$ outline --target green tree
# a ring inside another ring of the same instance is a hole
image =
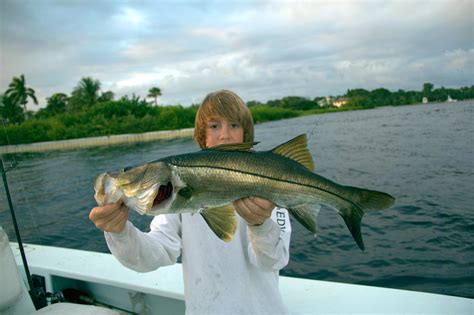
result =
[[[148,104],[145,98],[142,99],[134,93],[133,92],[131,97],[130,97],[127,95],[122,96],[119,101],[124,102],[125,102],[136,105]]]
[[[35,95],[35,91],[31,88],[26,86],[25,78],[23,74],[18,77],[14,77],[9,85],[9,87],[4,94],[9,97],[12,102],[19,104],[23,106],[23,110],[26,118],[27,111],[26,106],[27,102],[30,97],[37,106],[38,102]]]
[[[61,113],[65,112],[68,100],[68,96],[66,94],[62,93],[55,93],[50,97],[46,98],[47,102],[47,105],[44,111],[47,115],[48,116],[52,116]]]
[[[361,107],[373,107],[373,105],[372,101],[370,97],[371,92],[368,92],[370,91],[363,89],[359,88],[357,89],[349,89],[346,94],[346,95],[349,99],[348,103],[347,104],[348,106]]]
[[[470,86],[472,87],[464,86],[466,87],[461,87],[459,92],[460,96],[461,101],[462,100],[466,99],[470,99],[474,98],[474,85]]]
[[[105,102],[114,100],[115,95],[112,91],[109,91],[101,93],[100,97],[98,98],[98,102]]]
[[[308,99],[303,97],[293,96],[287,96],[282,99],[282,107],[285,108],[293,109],[298,110],[307,110],[312,109],[316,107],[316,103]]]
[[[252,101],[248,101],[247,104],[248,107],[259,106],[264,105],[260,102],[255,100],[250,100]]]
[[[12,100],[12,98],[6,95],[0,95],[0,115],[4,121],[8,122],[6,123],[18,124],[22,123],[24,120],[25,115],[24,117],[23,111],[20,105]]]
[[[379,89],[372,90],[370,93],[370,97],[372,100],[372,104],[376,106],[392,105],[391,99],[391,97],[392,93],[388,90],[384,88],[377,88]]]
[[[442,87],[438,89],[434,89],[431,93],[432,99],[432,101],[437,101],[439,102],[446,101],[448,96],[448,91],[442,85]]]
[[[423,96],[427,97],[431,96],[431,93],[434,86],[433,84],[428,82],[429,83],[424,83],[423,86]]]
[[[406,92],[402,89],[399,89],[398,91],[393,94],[393,105],[403,105],[407,104]]]
[[[282,107],[282,101],[278,99],[274,100],[270,100],[265,104],[271,107]]]
[[[157,87],[153,87],[149,89],[149,92],[148,97],[154,98],[154,104],[157,105],[157,98],[162,95],[161,93],[161,89]]]
[[[80,110],[85,108],[89,108],[96,104],[98,101],[101,84],[99,80],[95,80],[90,77],[85,77],[80,80],[78,84],[74,89],[71,97],[69,103],[70,108],[75,111]]]
[[[369,91],[364,89],[359,88],[357,89],[349,89],[346,94],[347,97],[350,98],[357,96],[364,97],[369,97],[370,93]]]
[[[63,93],[56,93],[51,96],[46,98],[47,103],[46,107],[39,110],[35,115],[36,118],[40,119],[49,117],[60,114],[66,112],[66,108],[68,100],[69,99],[67,95]]]

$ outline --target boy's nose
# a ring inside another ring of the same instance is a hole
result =
[[[219,134],[221,140],[222,139],[228,139],[229,137],[229,132],[228,127],[224,125],[221,129],[220,136]]]

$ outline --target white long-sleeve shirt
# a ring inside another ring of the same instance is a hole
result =
[[[152,220],[149,233],[140,232],[132,223],[127,222],[126,227],[121,233],[105,233],[106,241],[111,252],[124,266],[139,272],[148,272],[163,266],[174,264],[181,253],[185,292],[186,314],[287,314],[288,312],[282,300],[278,286],[279,270],[287,265],[289,258],[289,248],[291,229],[288,210],[276,207],[272,213],[272,217],[259,226],[248,226],[240,216],[237,230],[231,242],[224,242],[215,236],[201,215],[181,214],[159,215]]]

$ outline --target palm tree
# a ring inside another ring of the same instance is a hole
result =
[[[100,81],[92,79],[91,77],[84,77],[79,81],[78,85],[74,89],[70,101],[71,106],[76,110],[93,106],[97,103],[99,97],[99,93],[101,84]]]
[[[13,102],[23,106],[23,111],[26,118],[26,111],[27,113],[26,105],[28,102],[28,98],[31,98],[37,106],[38,102],[35,95],[35,91],[31,88],[26,86],[25,82],[25,78],[23,74],[19,77],[14,77],[9,85],[8,89],[6,90],[5,95],[9,97],[11,100]]]
[[[68,100],[68,96],[66,94],[62,93],[56,93],[51,96],[51,97],[47,98],[47,105],[46,109],[48,113],[53,114],[62,113],[66,111],[66,105]]]
[[[149,92],[148,97],[154,98],[154,102],[156,106],[157,104],[157,98],[162,95],[161,93],[161,89],[157,87],[153,87],[149,89]]]
[[[13,102],[11,98],[9,96],[5,95],[0,95],[0,117],[2,117],[2,119],[8,123],[17,124],[19,124],[23,122],[25,118],[25,116],[21,107],[18,103]]]

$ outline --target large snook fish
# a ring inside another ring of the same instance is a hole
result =
[[[336,210],[342,217],[359,247],[364,251],[364,245],[361,234],[360,223],[364,212],[385,209],[393,204],[395,198],[385,193],[337,184],[314,173],[314,164],[307,146],[306,135],[303,134],[269,151],[256,152],[252,150],[254,143],[232,144],[220,145],[193,153],[171,156],[138,166],[126,168],[114,173],[104,173],[98,176],[95,183],[95,198],[99,205],[117,202],[121,200],[130,208],[142,214],[153,215],[176,213],[200,213],[217,236],[226,241],[231,240],[238,224],[231,201],[250,196],[261,197],[289,210],[293,217],[314,234],[316,234],[316,220],[319,210],[319,204],[325,204]]]

